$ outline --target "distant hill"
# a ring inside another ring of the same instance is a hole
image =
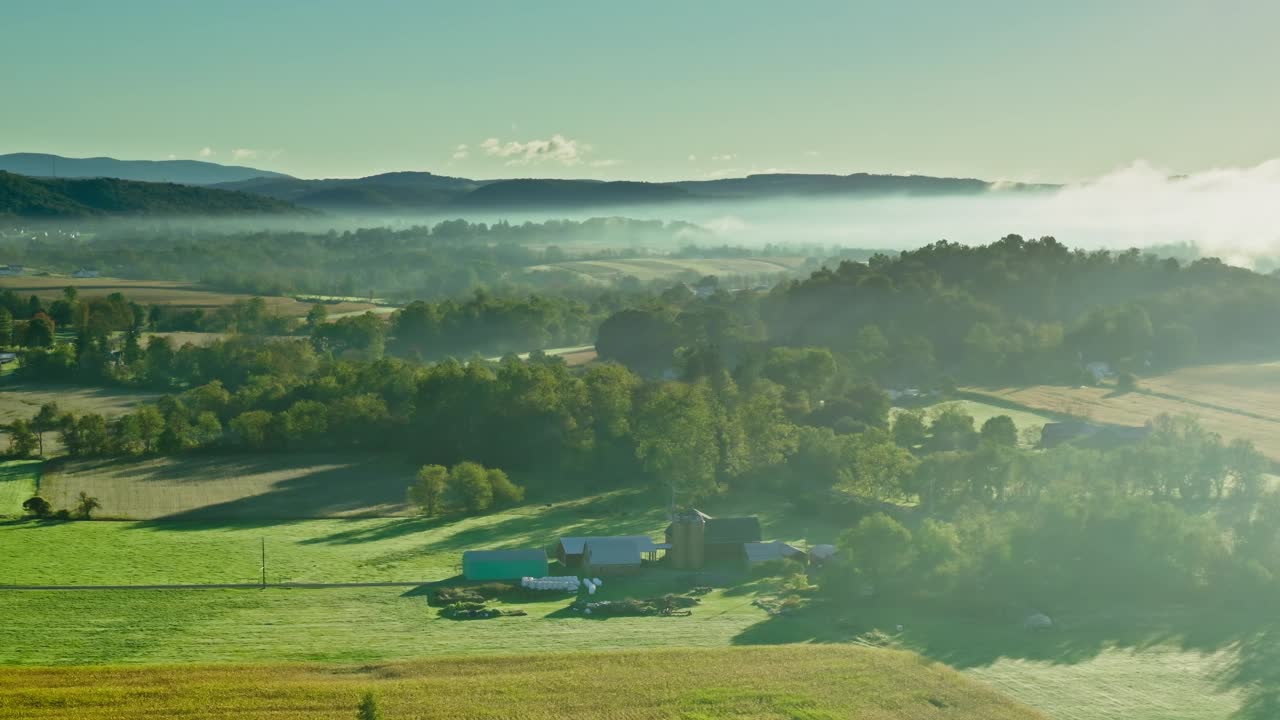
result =
[[[0,171],[0,217],[47,219],[119,216],[234,216],[307,212],[283,201],[254,194],[170,183],[151,183],[102,178],[87,179],[35,178]]]
[[[997,189],[1019,191],[1041,189],[1053,186],[1000,185],[977,179],[884,175],[761,174],[738,178],[657,183],[618,181],[527,179],[475,180],[416,172],[400,172],[353,179],[331,179],[263,178],[220,184],[216,187],[260,194],[316,209],[351,211],[446,211],[452,208],[566,208],[671,203],[714,200],[759,200],[773,198],[890,195],[972,195]]]
[[[16,153],[0,155],[0,171],[36,177],[83,178],[108,178],[152,182],[168,182],[191,185],[208,185],[246,180],[259,177],[289,178],[284,174],[247,167],[224,165],[210,162],[187,160],[148,161],[144,160],[120,160],[107,157],[85,158],[72,158],[40,153]]]
[[[310,208],[354,211],[365,210],[374,211],[393,210],[410,211],[431,210],[449,205],[463,195],[481,186],[483,182],[422,172],[397,172],[353,179],[258,178],[237,182],[217,184],[217,188],[257,193]]]

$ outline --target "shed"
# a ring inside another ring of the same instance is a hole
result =
[[[516,550],[465,551],[462,558],[463,574],[467,580],[497,580],[518,579],[522,577],[543,577],[547,575],[548,563],[546,552],[540,549],[518,549]]]
[[[576,567],[582,563],[584,550],[586,545],[593,542],[611,540],[623,540],[633,542],[642,555],[652,555],[651,559],[656,559],[656,553],[659,548],[650,537],[640,535],[633,536],[596,536],[562,537],[558,542],[556,548],[556,555],[561,564],[567,567]]]
[[[592,540],[585,545],[582,556],[582,566],[589,575],[623,575],[638,572],[641,566],[641,551],[635,542],[628,538],[603,538]]]
[[[821,563],[826,561],[835,556],[836,552],[835,546],[831,544],[818,544],[809,549],[810,563]]]
[[[746,560],[751,565],[775,561],[791,557],[804,561],[807,556],[804,551],[781,541],[773,541],[769,542],[751,542],[742,544]]]

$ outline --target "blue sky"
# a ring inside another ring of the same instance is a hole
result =
[[[1175,173],[1254,164],[1280,156],[1280,97],[1274,76],[1280,65],[1280,2],[1183,0],[896,2],[523,2],[261,1],[113,0],[8,2],[0,15],[0,152],[35,151],[150,159],[197,158],[254,165],[308,177],[353,176],[406,168],[478,177],[538,176],[655,179],[716,177],[766,171],[923,173],[1017,180],[1080,180],[1141,160]]]

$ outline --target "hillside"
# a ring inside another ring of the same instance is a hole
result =
[[[617,717],[639,720],[666,718],[866,718],[870,720],[1030,720],[1043,717],[946,668],[905,652],[862,648],[800,645],[763,648],[568,654],[558,653],[471,659],[444,658],[393,664],[333,667],[296,665],[4,670],[0,675],[0,705],[29,719],[78,718],[228,717],[319,720],[354,717],[357,699],[365,691],[375,692],[386,718],[520,717],[524,720]]]
[[[255,168],[189,160],[121,160],[109,157],[73,158],[41,153],[13,153],[0,155],[0,171],[36,177],[83,178],[110,178],[150,182],[168,182],[193,185],[205,185],[246,180],[252,178],[288,178],[284,174]]]
[[[254,194],[168,183],[154,183],[102,178],[78,180],[28,177],[0,171],[0,216],[36,219],[57,219],[114,216],[221,216],[298,213],[304,211],[286,202]]]

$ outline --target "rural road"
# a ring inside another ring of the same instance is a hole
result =
[[[419,581],[417,582],[359,582],[337,583],[270,583],[266,585],[259,583],[207,584],[160,584],[138,585],[0,585],[0,591],[91,591],[114,590],[187,590],[210,589],[313,589],[380,587],[416,587],[436,581]]]

